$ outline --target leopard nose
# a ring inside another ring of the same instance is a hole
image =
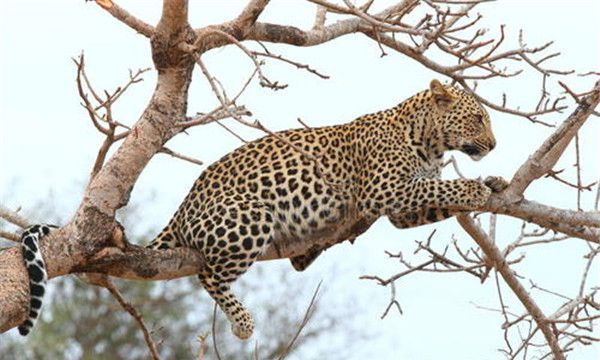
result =
[[[489,151],[491,151],[495,148],[496,144],[496,141],[493,139],[492,139],[489,144]]]

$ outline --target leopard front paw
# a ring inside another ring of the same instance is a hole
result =
[[[465,206],[466,210],[477,210],[485,205],[492,192],[492,189],[479,180],[467,180],[467,189],[463,203]]]
[[[498,193],[504,191],[509,185],[509,184],[504,178],[497,176],[489,176],[484,180],[484,184],[489,188],[490,188],[493,193]]]

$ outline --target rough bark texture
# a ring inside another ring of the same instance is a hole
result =
[[[188,90],[194,65],[191,56],[179,49],[179,44],[193,42],[194,33],[187,22],[187,1],[165,1],[162,17],[152,38],[152,54],[158,73],[157,85],[148,106],[134,126],[131,133],[113,156],[92,180],[85,192],[81,205],[69,223],[42,242],[41,248],[46,262],[49,278],[84,270],[92,259],[98,259],[98,251],[112,244],[116,210],[126,205],[135,182],[151,158],[173,134],[172,129],[177,121],[185,120]],[[28,293],[28,283],[19,248],[14,248],[1,252],[0,258],[0,331],[5,331],[17,325],[25,318]],[[160,267],[145,271],[140,270],[153,258],[144,254],[144,261],[137,262],[130,272],[140,278],[150,278],[160,271]],[[140,252],[129,253],[132,259],[139,259]],[[116,265],[115,269],[119,274],[126,271]],[[155,255],[162,258],[166,254]],[[180,260],[185,262],[186,256]]]

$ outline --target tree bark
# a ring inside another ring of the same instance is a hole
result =
[[[157,84],[150,102],[126,139],[114,155],[89,183],[80,206],[70,222],[62,228],[41,241],[40,247],[46,263],[49,278],[55,277],[83,270],[90,260],[98,256],[98,251],[109,246],[123,247],[124,243],[118,243],[119,236],[114,217],[116,210],[126,205],[135,182],[151,158],[174,134],[173,129],[176,122],[185,120],[187,108],[187,98],[194,62],[190,55],[179,49],[180,43],[194,43],[194,34],[187,21],[187,0],[166,0],[161,19],[151,40],[153,61],[158,72]],[[0,253],[0,330],[3,332],[17,325],[26,318],[29,291],[28,280],[19,248],[12,248]],[[146,273],[146,277],[153,272],[151,267]]]

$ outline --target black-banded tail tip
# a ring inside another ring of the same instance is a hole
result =
[[[53,225],[46,225],[38,224],[25,229],[21,236],[22,252],[26,268],[29,276],[30,290],[30,298],[28,318],[24,322],[19,325],[18,330],[21,335],[25,336],[29,334],[34,326],[40,312],[42,305],[42,299],[45,292],[45,286],[47,279],[47,274],[43,257],[40,251],[39,240],[43,237],[49,234],[52,228],[57,228]]]
[[[23,336],[27,336],[30,332],[32,327],[33,327],[33,323],[29,320],[26,320],[23,324],[18,327],[19,334]]]

